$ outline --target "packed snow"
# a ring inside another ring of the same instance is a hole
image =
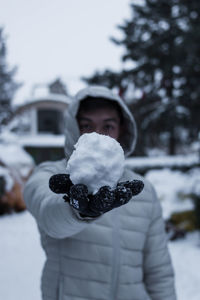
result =
[[[97,192],[100,187],[107,185],[114,188],[122,175],[124,170],[124,161],[125,163],[124,153],[123,149],[117,141],[109,136],[103,135],[94,132],[84,134],[80,137],[70,158],[67,165],[67,172],[70,176],[71,181],[75,184],[84,184],[88,187],[88,191],[93,194]]]
[[[17,299],[24,300],[41,300],[40,289],[40,283],[42,268],[45,260],[45,256],[41,246],[39,234],[35,221],[31,215],[26,210],[26,212],[4,216],[0,218],[0,271],[0,299],[9,300]],[[169,243],[169,248],[175,272],[175,282],[178,300],[199,300],[199,292],[200,274],[199,270],[200,252],[200,233],[196,231],[187,234],[185,238],[174,241]],[[182,199],[178,197],[180,191],[184,192],[188,192],[188,186],[192,186],[200,176],[200,169],[196,168],[189,172],[183,173],[176,171],[170,171],[169,169],[149,171],[146,175],[146,178],[153,183],[157,192],[163,208],[163,215],[167,217],[171,212],[187,208],[192,207],[192,202],[187,199]]]

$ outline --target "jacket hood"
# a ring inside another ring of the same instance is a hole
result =
[[[124,119],[125,126],[126,130],[121,138],[120,143],[124,151],[126,157],[130,155],[133,151],[135,147],[137,136],[136,124],[134,119],[130,111],[122,99],[118,95],[113,93],[110,89],[102,86],[90,86],[79,91],[75,96],[68,108],[65,114],[65,154],[67,159],[70,157],[74,149],[74,146],[80,136],[80,134],[76,117],[80,104],[80,102],[88,97],[95,98],[105,98],[103,99],[114,101],[118,103],[121,109]]]

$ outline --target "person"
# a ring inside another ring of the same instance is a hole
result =
[[[132,198],[124,205],[120,206],[98,216],[89,216],[79,213],[70,203],[63,200],[63,195],[53,193],[49,188],[49,180],[53,175],[66,173],[67,161],[73,152],[74,146],[80,136],[85,133],[95,132],[109,136],[120,142],[126,157],[132,153],[136,142],[136,125],[133,117],[128,108],[120,97],[107,88],[100,86],[91,86],[79,91],[72,102],[66,113],[65,146],[65,153],[66,157],[62,160],[54,162],[45,162],[37,167],[25,186],[24,197],[28,209],[36,219],[41,236],[41,242],[46,254],[46,260],[42,275],[42,296],[44,300],[87,300],[91,299],[98,300],[176,300],[176,295],[174,285],[174,273],[168,249],[161,208],[154,189],[150,183],[141,176],[126,168],[120,181],[142,180],[144,184],[142,192]]]

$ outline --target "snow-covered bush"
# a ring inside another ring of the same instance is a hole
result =
[[[27,178],[34,167],[35,164],[33,159],[23,148],[18,142],[18,140],[17,136],[13,134],[8,132],[5,132],[0,135],[0,161],[2,166],[7,167],[15,174],[19,181],[20,181]]]
[[[12,188],[14,183],[10,173],[8,169],[5,167],[0,166],[0,178],[3,178],[1,186],[2,188],[2,192],[3,190],[6,191],[10,191]],[[4,185],[3,183],[4,181]]]
[[[175,212],[181,212],[187,210],[193,210],[193,204],[190,198],[186,198],[180,197],[180,191],[183,191],[187,184],[188,178],[187,173],[184,173],[166,168],[159,170],[152,170],[146,173],[145,178],[151,182],[155,188],[163,209],[163,218],[167,219]]]
[[[146,173],[145,177],[151,182],[152,182],[155,188],[163,209],[163,215],[165,219],[176,218],[176,222],[180,222],[185,228],[190,228],[190,230],[197,228],[200,228],[200,168],[194,168],[189,171],[184,172],[167,169],[157,170],[152,170]],[[196,222],[194,222],[194,216],[196,216]],[[190,225],[187,225],[189,221]]]
[[[23,187],[25,182],[28,178],[32,171],[34,167],[34,162],[32,158],[22,147],[17,141],[16,136],[7,132],[5,132],[0,135],[0,215],[10,212],[15,211],[21,211],[25,209],[25,204],[23,198]]]
[[[194,204],[194,208],[196,219],[196,224],[198,229],[200,229],[200,168],[194,168],[188,172],[188,180],[187,184],[184,188],[180,195],[184,197],[188,197],[192,200]]]
[[[5,188],[6,182],[3,176],[0,175],[0,200],[3,195],[5,191]]]
[[[7,200],[6,195],[8,195],[11,191],[14,185],[14,181],[8,169],[4,167],[0,166],[0,215],[2,215],[11,211],[8,202],[5,200]]]

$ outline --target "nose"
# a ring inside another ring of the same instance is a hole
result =
[[[104,130],[99,126],[98,126],[95,128],[95,132],[99,134],[105,134]]]

